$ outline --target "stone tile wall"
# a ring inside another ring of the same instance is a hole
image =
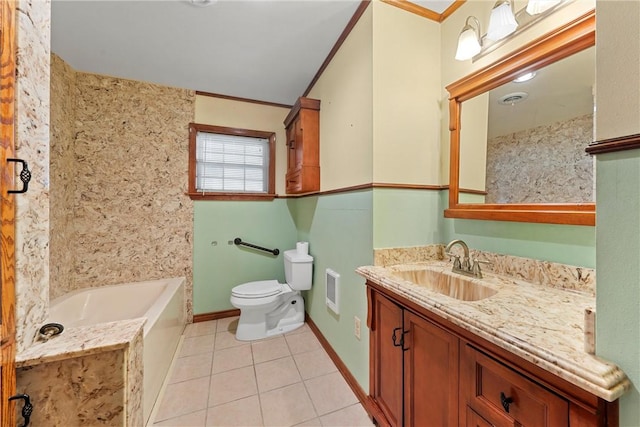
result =
[[[51,298],[56,297],[75,289],[178,276],[187,277],[186,296],[188,317],[192,316],[192,250],[193,204],[186,194],[188,161],[188,123],[194,120],[195,95],[193,91],[80,72],[71,77],[63,60],[53,59],[55,90],[52,86],[53,103],[66,105],[72,97],[74,112],[63,119],[54,117],[52,122],[61,125],[52,133],[53,142],[52,163],[57,169],[53,172],[56,198],[52,212],[53,229],[61,229],[61,237],[51,242],[57,264],[51,283]],[[73,82],[73,95],[63,93],[62,88]],[[73,152],[73,161],[69,163],[67,148],[70,144]],[[56,106],[53,114],[64,114],[64,107]],[[73,117],[72,131],[69,131],[69,117]],[[72,260],[60,252],[72,252]],[[73,141],[57,141],[70,136]]]
[[[593,139],[593,116],[591,114],[564,121],[490,139],[487,144],[486,203],[573,203],[594,201],[594,176],[593,159],[584,150]]]
[[[16,314],[17,352],[21,351],[31,345],[37,331],[48,315],[49,290],[49,110],[50,102],[49,89],[50,67],[50,0],[31,1],[20,0],[17,5],[16,21],[17,25],[16,116],[16,155],[27,162],[32,173],[28,193],[16,195]]]

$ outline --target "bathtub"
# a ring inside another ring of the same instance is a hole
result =
[[[143,394],[143,415],[146,423],[167,373],[186,323],[184,293],[185,277],[98,287],[73,291],[51,301],[49,321],[60,323],[66,328],[79,327],[96,324],[143,317],[147,318],[143,333],[143,361],[144,371]]]

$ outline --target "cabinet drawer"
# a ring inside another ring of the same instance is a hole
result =
[[[546,426],[554,427],[568,425],[568,402],[561,397],[547,389],[472,347],[467,345],[464,351],[463,362],[465,366],[463,370],[463,394],[466,398],[466,403],[480,416],[496,426],[509,426],[520,425],[529,427]]]

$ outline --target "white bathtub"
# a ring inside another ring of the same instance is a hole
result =
[[[143,408],[145,424],[147,421],[166,375],[186,323],[184,293],[185,277],[139,282],[85,289],[71,292],[53,300],[50,305],[49,321],[63,324],[64,328],[78,327],[102,323],[143,317],[147,318],[144,328],[143,360],[144,368]]]

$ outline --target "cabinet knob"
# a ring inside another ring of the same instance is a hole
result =
[[[507,397],[502,391],[500,394],[500,400],[503,407],[506,412],[509,413],[510,409],[510,404],[513,403],[513,398],[509,397]]]

